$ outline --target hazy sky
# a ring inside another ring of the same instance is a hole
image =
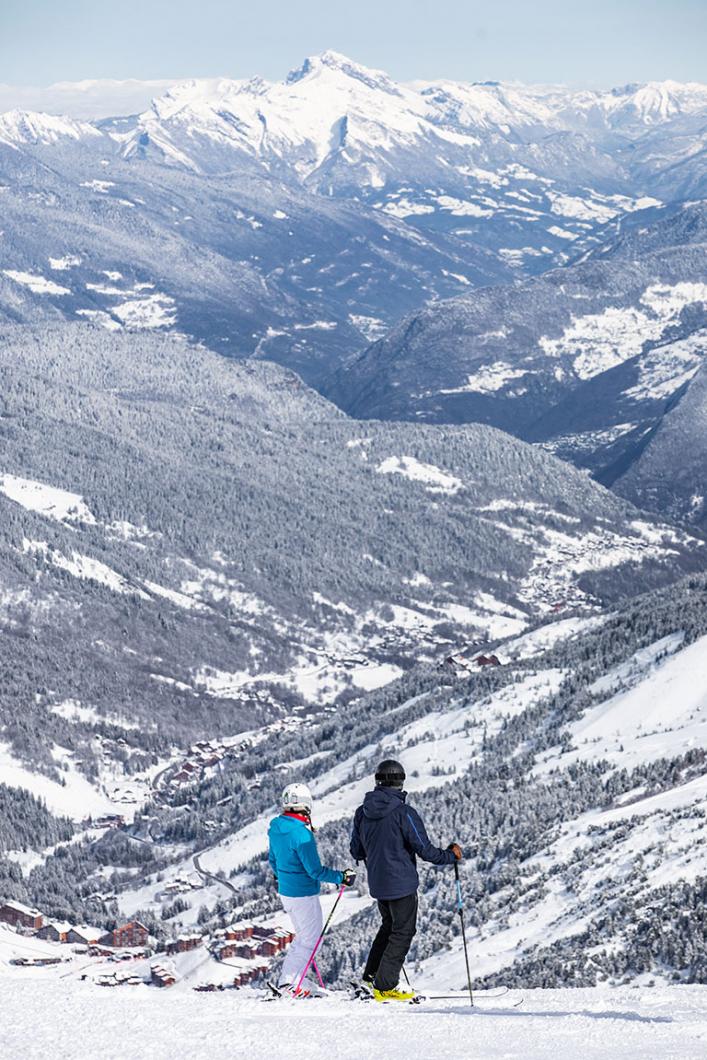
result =
[[[216,75],[282,77],[304,57],[332,47],[369,66],[384,68],[398,79],[446,77],[471,80],[510,79],[605,86],[646,79],[707,80],[707,0],[409,0],[114,0],[0,0],[0,83],[44,86],[54,81],[93,78],[173,78]]]

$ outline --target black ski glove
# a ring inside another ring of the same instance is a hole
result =
[[[347,887],[352,887],[356,879],[356,872],[352,869],[345,869],[342,874],[342,883]]]

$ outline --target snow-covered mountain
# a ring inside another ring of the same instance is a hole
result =
[[[108,327],[177,329],[233,356],[266,356],[292,367],[317,385],[332,368],[423,304],[491,283],[512,282],[573,260],[607,236],[603,229],[640,210],[648,218],[665,204],[706,194],[702,144],[707,96],[706,86],[668,82],[601,92],[577,92],[555,86],[438,82],[403,85],[332,51],[308,59],[282,82],[200,79],[176,83],[139,113],[91,122],[14,110],[0,117],[0,173],[5,251],[0,289],[0,314],[9,321],[89,315]],[[112,272],[126,282],[106,283]]]
[[[546,446],[563,458],[589,468],[600,480],[612,485],[637,460],[665,415],[679,402],[704,360],[707,311],[706,206],[699,201],[640,225],[637,217],[580,262],[519,284],[493,287],[423,308],[340,370],[327,392],[352,415],[438,422],[487,422]],[[699,443],[687,463],[673,450],[681,491],[701,495],[704,478]],[[643,490],[641,504],[686,516],[690,505],[661,507],[665,498]],[[693,505],[693,516],[701,518],[701,507]]]
[[[642,507],[667,513],[673,520],[707,526],[706,474],[707,460],[707,367],[705,360],[707,337],[703,332],[700,336],[700,365],[694,373],[690,370],[685,372],[684,391],[678,401],[674,402],[648,439],[639,456],[624,473],[613,482],[613,489]]]
[[[707,85],[670,82],[630,85],[607,92],[577,92],[554,86],[529,86],[497,83],[419,82],[409,85],[396,83],[384,72],[367,68],[338,53],[331,51],[308,58],[281,83],[220,79],[187,81],[174,86],[138,116],[123,148],[126,154],[153,149],[168,160],[197,169],[223,168],[223,153],[241,152],[329,191],[349,187],[378,190],[396,180],[416,184],[434,175],[446,184],[451,177],[443,171],[455,166],[468,187],[485,183],[498,190],[504,187],[503,180],[460,170],[462,159],[474,156],[478,166],[505,148],[509,157],[530,147],[540,165],[552,156],[552,146],[541,143],[550,134],[563,134],[576,140],[574,151],[591,153],[590,141],[609,156],[617,147],[617,138],[634,139],[673,123],[694,121],[696,133],[707,109]],[[565,165],[573,162],[571,148]]]

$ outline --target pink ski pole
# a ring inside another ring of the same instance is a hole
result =
[[[314,969],[319,983],[322,988],[325,989],[325,985],[316,961],[312,961],[312,966]]]
[[[318,950],[331,922],[338,904],[344,892],[346,884],[342,884],[336,899],[334,903],[320,935],[306,964],[294,991],[295,995],[299,994],[304,980],[309,969],[315,959]]]

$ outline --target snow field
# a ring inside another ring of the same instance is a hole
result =
[[[493,364],[483,366],[475,373],[467,375],[467,382],[455,388],[441,389],[440,394],[453,394],[470,392],[487,393],[494,393],[505,387],[509,382],[527,375],[527,371],[523,369],[515,369],[505,362],[498,361]]]
[[[6,269],[2,272],[17,284],[27,287],[34,294],[65,295],[71,294],[70,289],[56,283],[38,274]]]
[[[28,510],[33,511],[64,523],[82,522],[87,524],[96,525],[96,519],[80,495],[48,484],[23,478],[10,474],[2,474],[0,478],[0,490],[9,498]]]
[[[58,815],[65,815],[77,821],[84,819],[89,814],[97,815],[116,811],[116,807],[109,798],[94,787],[89,780],[76,770],[69,758],[65,759],[68,772],[62,772],[63,785],[42,774],[30,771],[12,755],[8,744],[0,742],[0,780],[10,786],[26,789],[39,798],[44,799],[49,810]]]
[[[683,636],[675,634],[636,654],[631,661],[594,683],[595,693],[614,690],[615,685],[641,677],[634,687],[621,691],[586,711],[583,717],[568,727],[575,749],[559,757],[551,752],[543,758],[544,768],[565,767],[577,760],[607,759],[620,767],[630,769],[642,763],[683,754],[692,748],[707,746],[707,636],[678,651]]]
[[[392,456],[382,461],[376,469],[380,474],[398,474],[410,480],[423,483],[430,492],[440,492],[454,494],[464,488],[464,483],[457,477],[433,465],[421,462],[413,457],[404,455],[400,457]]]
[[[45,542],[34,541],[26,538],[23,541],[23,548],[25,552],[44,555],[48,561],[57,567],[80,579],[93,581],[115,592],[128,595],[136,595],[143,599],[149,599],[146,593],[134,586],[111,568],[92,557],[73,551],[71,557],[67,557],[62,553],[52,548]]]
[[[418,1006],[381,1006],[333,998],[263,1003],[249,990],[208,994],[126,986],[110,990],[85,982],[65,981],[32,969],[19,969],[22,975],[0,976],[0,1004],[3,1013],[2,1036],[5,1055],[34,1060],[50,1055],[57,1060],[172,1060],[177,1055],[194,1060],[224,1060],[246,1055],[251,1060],[326,1060],[384,1056],[392,1060],[510,1060],[557,1060],[558,1056],[574,1055],[585,1060],[668,1060],[702,1060],[707,1042],[704,987],[528,991],[521,1009],[504,1008],[499,1001],[482,1002],[473,1010],[462,1000],[431,1002]],[[28,1025],[28,1013],[42,1011],[43,1019]]]
[[[579,379],[588,379],[607,370],[640,353],[645,342],[658,340],[670,324],[678,320],[684,307],[693,304],[703,306],[707,300],[707,284],[683,282],[672,285],[654,284],[646,288],[641,296],[639,307],[608,307],[600,312],[575,317],[559,338],[540,337],[538,345],[550,357],[568,356],[573,358],[573,368]]]

